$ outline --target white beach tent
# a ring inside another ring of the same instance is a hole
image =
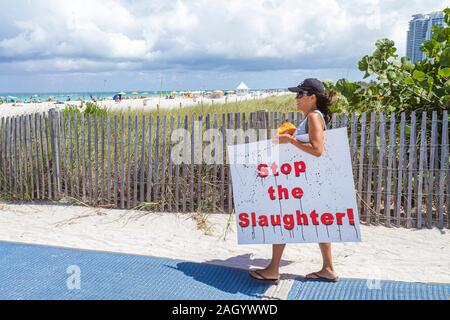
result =
[[[245,83],[243,82],[241,82],[239,86],[237,88],[236,92],[238,96],[244,96],[248,94],[249,93],[249,89]]]

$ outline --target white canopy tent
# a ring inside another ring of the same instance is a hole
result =
[[[249,93],[249,89],[247,85],[243,82],[241,82],[239,86],[237,88],[236,92],[238,96],[243,96],[248,94]]]

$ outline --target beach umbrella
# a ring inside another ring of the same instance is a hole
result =
[[[132,95],[138,95],[140,93],[136,92],[132,92]]]
[[[143,92],[142,95],[148,95],[148,92]]]
[[[126,92],[122,92],[124,91],[117,93],[120,95],[126,95]]]

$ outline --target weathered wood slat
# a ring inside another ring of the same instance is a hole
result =
[[[438,127],[437,111],[433,111],[432,115],[431,142],[429,150],[430,153],[429,168],[425,183],[427,193],[426,197],[427,219],[426,226],[431,229],[433,225],[432,217],[433,209],[433,197],[435,181],[438,182],[438,174],[435,174],[435,160],[437,159],[438,135],[437,133]],[[436,218],[439,217],[437,213]],[[440,193],[439,191],[435,193]]]
[[[179,153],[177,153],[177,160],[175,164],[175,193],[174,198],[175,196],[174,210],[175,212],[179,212],[180,205],[179,196],[180,182],[179,184],[180,176],[180,166]],[[178,116],[177,123],[177,131],[178,135],[174,136],[178,138],[179,133],[181,129],[181,116]],[[179,141],[178,139],[177,142]]]
[[[8,186],[7,193],[10,198],[12,193],[13,187],[12,182],[13,178],[12,161],[12,139],[13,131],[12,133],[13,122],[13,118],[9,117],[6,120],[7,133],[6,134],[6,142],[5,147],[6,149],[7,169],[6,169],[8,174],[7,178],[8,182]]]
[[[396,209],[396,226],[400,228],[401,222],[401,217],[403,186],[403,172],[405,167],[405,163],[406,135],[406,117],[405,112],[401,113],[400,128],[400,138],[398,148],[399,146],[399,154],[397,172],[397,187],[396,206],[395,211]]]
[[[218,167],[219,151],[217,147],[216,148],[214,159],[213,172],[213,180],[211,181],[212,185],[212,194],[213,212],[217,212],[218,208],[217,199],[217,187],[218,183],[217,179],[218,171]],[[214,120],[213,127],[216,134],[219,134],[218,119],[218,115],[214,113]],[[218,141],[214,139],[214,144],[217,146],[222,145],[222,141],[220,140],[224,137],[221,135],[217,135],[219,136],[215,136],[220,139]]]
[[[111,201],[111,171],[112,173],[111,164],[112,164],[111,159],[111,117],[109,114],[107,117],[107,167],[106,188],[106,203],[109,205]],[[117,131],[115,131],[115,137],[117,137]],[[114,206],[118,203],[116,202],[115,201]]]
[[[18,143],[18,127],[19,117],[15,116],[17,117],[14,117],[13,126],[13,172],[14,176],[13,177],[14,189],[13,194],[15,199],[19,199],[18,194],[20,180],[18,158],[18,149],[17,151]]]
[[[174,192],[173,183],[173,167],[172,146],[171,139],[174,129],[174,117],[171,116],[170,119],[169,131],[168,142],[169,143],[168,150],[168,188],[169,194],[168,192],[167,198],[168,208],[169,212],[173,212],[173,196]]]
[[[366,204],[364,212],[365,212],[365,218],[366,222],[370,224],[372,219],[372,203],[373,193],[372,189],[373,177],[373,169],[375,156],[376,140],[376,113],[372,111],[371,115],[370,126],[370,134],[368,150],[368,163],[366,167],[367,174],[366,179],[366,189],[365,187],[366,196],[365,198]]]
[[[26,116],[22,115],[20,117],[19,134],[21,147],[19,150],[20,158],[22,163],[21,164],[22,172],[21,176],[22,186],[23,184],[22,190],[22,194],[21,196],[23,200],[27,200],[28,189],[28,185],[27,187],[28,182],[27,161],[27,154],[28,154],[27,150],[26,135],[26,131],[25,120]]]
[[[222,211],[222,212],[226,212],[225,209],[225,156],[225,150],[227,146],[226,143],[226,114],[222,114],[222,122],[221,129],[223,140],[222,142],[223,148],[221,155],[220,163],[221,163],[220,192],[220,207]],[[252,112],[250,116],[252,120],[253,118],[253,114]]]
[[[42,124],[41,116],[40,114],[36,114],[36,136],[39,142],[38,143],[38,158],[40,174],[41,178],[40,180],[42,188],[41,189],[41,194],[40,199],[45,199],[45,184],[44,157],[43,136],[41,122]]]
[[[133,207],[137,207],[136,206],[138,202],[138,182],[139,156],[139,151],[138,147],[139,141],[139,121],[138,116],[135,116],[134,127],[135,132],[134,147],[134,176],[133,180],[134,184],[133,189]]]
[[[338,128],[338,115],[335,113],[333,113],[332,118],[332,129],[334,129]]]
[[[86,175],[86,148],[85,143],[86,139],[85,120],[84,114],[82,113],[80,117],[81,129],[80,133],[81,137],[81,170],[82,198],[85,203],[86,199],[87,193],[86,190],[86,186],[87,182]]]
[[[126,116],[122,115],[121,120],[121,137],[120,154],[121,158],[120,159],[120,206],[123,210],[125,207],[125,173],[126,169],[125,164],[125,117]]]
[[[182,211],[184,214],[187,210],[187,203],[186,205],[187,199],[188,184],[187,171],[187,161],[190,157],[190,154],[188,152],[188,144],[190,141],[190,137],[186,136],[185,136],[183,140],[183,158],[182,167],[183,189],[181,193],[182,193]],[[184,128],[187,132],[189,127],[188,120],[189,122],[188,116],[185,116],[184,123]]]
[[[118,116],[115,115],[114,118],[114,179],[113,190],[114,202],[114,206],[119,206],[119,189],[118,191],[119,185],[119,145],[118,138],[119,140],[118,122]]]
[[[358,184],[358,203],[359,212],[361,213],[361,217],[362,219],[363,209],[362,211],[361,201],[363,197],[362,191],[363,189],[363,184],[364,162],[365,158],[366,142],[366,113],[364,112],[362,113],[361,124],[361,141],[360,146],[359,163]]]
[[[159,168],[160,164],[159,160],[160,150],[159,152],[160,146],[160,117],[158,114],[156,121],[155,145],[155,150],[154,155],[155,153],[154,162],[154,174],[153,172],[154,179],[153,190],[154,194],[153,198],[157,203],[160,199],[159,182]]]
[[[35,199],[40,199],[40,191],[39,170],[40,167],[39,162],[38,140],[38,138],[36,132],[36,116],[37,114],[33,115],[30,115],[30,126],[31,138],[33,142],[33,146],[34,150],[33,155],[35,163],[35,170],[34,168],[35,176]]]
[[[212,159],[211,148],[213,145],[211,140],[212,138],[211,131],[211,116],[209,113],[206,117],[205,121],[206,133],[205,137],[208,144],[209,145],[205,145],[205,157],[206,155],[204,167],[205,166],[205,200],[209,205],[209,201],[211,198],[210,190],[211,176],[211,167]],[[241,114],[237,113],[236,115],[237,117]]]
[[[92,168],[92,164],[91,160],[92,152],[92,135],[91,137],[92,132],[91,117],[88,113],[86,116],[87,126],[87,165],[86,170],[87,168],[88,182],[88,189],[89,203],[93,203],[93,187]]]
[[[60,147],[61,151],[61,161],[62,159],[61,173],[63,178],[64,194],[67,197],[69,193],[68,189],[68,180],[69,174],[68,176],[67,161],[66,142],[65,123],[65,119],[64,112],[60,112],[59,115],[60,126],[59,127],[59,131],[61,135],[61,143]]]
[[[68,180],[69,189],[68,192],[69,196],[73,197],[75,196],[74,191],[73,179],[74,179],[73,158],[74,160],[73,153],[73,147],[72,120],[72,115],[69,111],[67,120],[68,132],[68,143],[69,161],[67,166]]]
[[[18,167],[18,176],[19,192],[18,197],[19,199],[23,199],[24,194],[23,193],[23,184],[24,186],[22,167],[22,138],[23,116],[18,116],[16,125],[17,139],[17,145],[16,143],[17,149],[17,159],[18,161],[16,163]]]
[[[11,174],[10,185],[11,186],[10,190],[10,194],[13,199],[16,199],[18,185],[17,187],[17,176],[16,169],[17,171],[16,158],[17,158],[16,153],[16,128],[17,116],[15,116],[11,119],[10,134],[10,143],[9,141],[10,149],[10,170]]]
[[[350,139],[351,155],[351,159],[353,170],[353,174],[355,183],[355,185],[358,180],[358,176],[357,155],[357,139],[358,119],[354,112],[353,114],[352,112],[351,121],[351,128]]]
[[[131,148],[132,126],[132,119],[130,114],[128,117],[127,126],[128,130],[127,139],[127,153],[126,184],[126,190],[125,195],[126,199],[125,200],[127,209],[131,208],[131,173],[132,169],[131,156]]]
[[[342,114],[342,122],[340,127],[345,128],[343,127],[348,127],[348,114],[344,113],[346,114]]]
[[[161,203],[160,208],[163,213],[165,209],[167,204],[166,193],[167,195],[166,188],[166,161],[167,155],[166,157],[167,149],[167,118],[166,114],[163,118],[163,126],[162,139],[161,158],[162,156],[161,165],[161,174],[159,178],[161,179]]]
[[[22,130],[23,148],[22,147],[23,153],[22,151],[23,157],[23,172],[24,192],[23,199],[26,200],[30,200],[30,188],[29,183],[30,183],[28,171],[29,171],[28,164],[29,166],[29,161],[28,156],[29,158],[28,137],[28,132],[27,128],[28,126],[27,121],[28,117],[27,115],[23,115],[21,124],[23,128]]]
[[[379,224],[379,219],[381,215],[381,204],[382,198],[383,192],[382,194],[383,180],[384,174],[383,170],[385,167],[386,142],[385,134],[386,128],[386,120],[383,114],[380,114],[379,123],[379,131],[380,143],[379,141],[380,149],[378,155],[378,164],[377,177],[376,192],[375,197],[376,195],[376,201],[375,210],[377,214],[375,218],[376,224]],[[375,180],[374,185],[375,187]]]
[[[98,203],[98,191],[99,177],[98,173],[99,169],[99,152],[98,147],[99,143],[98,134],[98,117],[94,115],[93,122],[94,142],[94,172],[93,193],[93,203],[95,207]]]
[[[7,178],[6,165],[6,145],[5,141],[6,133],[5,117],[1,117],[1,128],[0,132],[1,136],[0,145],[0,154],[1,158],[0,161],[1,173],[2,173],[0,177],[0,194],[1,192],[4,196],[6,195],[7,185],[7,181],[6,176]]]
[[[420,148],[419,162],[418,171],[419,169],[418,176],[418,189],[416,207],[416,213],[417,223],[416,227],[420,229],[423,225],[423,213],[422,204],[423,194],[422,189],[423,191],[424,167],[424,162],[427,155],[426,151],[427,145],[427,135],[426,137],[427,131],[426,132],[427,124],[427,116],[426,112],[422,112],[422,117],[421,129]]]
[[[56,185],[55,192],[55,200],[59,198],[62,192],[61,175],[60,166],[61,168],[60,161],[61,158],[60,153],[60,147],[59,149],[60,144],[59,139],[60,141],[59,124],[59,115],[57,111],[53,109],[52,116],[52,130],[54,139],[53,140],[53,150],[55,165],[55,187]]]
[[[6,170],[7,156],[7,145],[6,141],[7,133],[7,128],[5,122],[5,117],[1,117],[1,152],[2,168],[2,172],[0,188],[0,193],[2,190],[4,195],[7,194],[8,187],[7,184],[7,177],[8,175]]]
[[[28,152],[29,158],[27,159],[29,166],[30,176],[29,174],[30,182],[30,192],[29,197],[30,201],[35,199],[35,186],[34,182],[35,174],[35,170],[33,152],[33,144],[32,133],[31,122],[32,116],[27,114],[26,119],[26,124],[25,128],[28,133],[27,137],[28,139]]]
[[[79,137],[80,136],[79,131],[78,118],[77,113],[74,113],[74,124],[75,146],[75,170],[74,168],[75,176],[75,186],[73,192],[73,194],[79,197],[81,193],[80,188],[80,167],[81,163],[80,158],[80,151],[79,144],[80,146]]]
[[[152,130],[153,118],[151,115],[149,119],[149,125],[148,123],[149,129],[148,154],[148,158],[147,183],[147,202],[151,202],[152,189],[152,185],[153,165],[153,161],[152,159],[153,155],[152,150],[153,146],[152,137]]]
[[[445,198],[445,194],[444,192],[446,181],[448,182],[449,177],[448,166],[449,157],[448,150],[448,114],[447,110],[444,110],[442,118],[441,150],[440,168],[439,179],[439,189],[440,191],[438,197],[438,221],[437,225],[441,230],[444,226]],[[450,217],[449,219],[450,212],[448,209],[448,198],[447,200],[447,227],[450,228]],[[447,183],[447,193],[450,193],[450,190]],[[445,174],[447,170],[447,175]]]
[[[195,147],[195,130],[196,116],[192,114],[191,127],[191,131],[190,152],[190,175],[189,190],[190,212],[194,212],[194,190],[195,168],[195,151],[194,153]]]
[[[411,112],[411,123],[410,132],[409,147],[408,154],[409,152],[408,175],[407,197],[406,212],[406,227],[411,228],[413,224],[413,219],[411,214],[412,212],[413,178],[413,174],[415,169],[416,157],[416,116],[415,112]]]
[[[142,137],[141,144],[141,154],[140,169],[141,167],[140,174],[140,185],[139,189],[140,193],[140,203],[143,203],[145,200],[145,169],[146,165],[145,156],[146,147],[145,149],[146,133],[146,117],[144,116],[142,117],[141,126]]]
[[[44,144],[44,154],[46,165],[46,169],[48,180],[48,194],[47,192],[48,198],[46,199],[53,199],[53,190],[57,187],[51,182],[53,181],[51,172],[50,163],[50,159],[49,155],[50,149],[50,144],[49,142],[51,138],[50,133],[50,112],[46,117],[44,113],[44,116],[41,118],[43,121],[44,138],[43,136]]]
[[[202,182],[201,184],[202,176],[202,169],[203,163],[202,159],[203,153],[203,117],[199,116],[197,125],[196,144],[196,148],[194,153],[195,157],[195,166],[197,169],[197,186],[196,190],[197,200],[197,211],[202,210],[202,203],[203,199],[202,194]]]
[[[105,150],[105,119],[103,115],[102,115],[100,119],[100,127],[101,133],[100,142],[101,146],[100,165],[99,172],[100,170],[100,191],[99,204],[102,205],[105,203]]]
[[[393,185],[392,183],[393,170],[393,165],[395,161],[396,132],[396,114],[392,112],[390,122],[389,139],[388,156],[387,171],[385,193],[385,201],[384,206],[385,210],[386,222],[385,224],[387,228],[391,226],[391,210],[392,196],[391,196],[393,188],[392,185],[395,189],[395,182]]]
[[[226,167],[227,179],[228,183],[227,184],[227,199],[228,197],[227,211],[230,215],[231,214],[233,210],[232,191],[232,186],[231,173],[230,166],[228,163]],[[225,160],[226,158],[225,163],[228,162],[228,145],[232,144],[232,141],[228,141],[226,144],[226,149],[223,151],[226,153]],[[231,114],[229,114],[230,116],[228,117],[227,126],[228,129],[232,129],[233,127]],[[261,119],[257,118],[258,125],[260,124],[260,120]],[[294,114],[292,112],[292,123]]]

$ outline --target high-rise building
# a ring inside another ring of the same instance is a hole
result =
[[[426,59],[425,53],[420,50],[421,45],[427,40],[430,40],[432,36],[432,26],[444,26],[444,14],[442,11],[438,11],[427,14],[419,14],[413,15],[413,19],[409,23],[409,29],[407,33],[407,57],[414,63]]]

